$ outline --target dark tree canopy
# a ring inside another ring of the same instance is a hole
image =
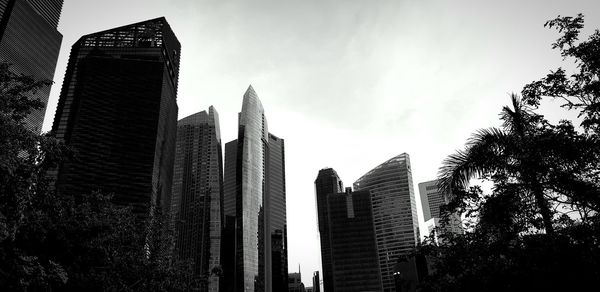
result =
[[[564,60],[575,62],[575,71],[569,75],[562,67],[552,71],[545,77],[526,85],[522,91],[522,98],[511,94],[511,105],[503,108],[500,115],[502,127],[479,130],[467,141],[465,149],[458,151],[447,158],[440,169],[440,187],[452,195],[452,200],[444,209],[447,214],[458,211],[464,214],[468,231],[465,235],[442,234],[439,241],[428,239],[416,251],[426,256],[430,264],[430,274],[421,285],[422,291],[575,291],[600,285],[600,34],[597,29],[584,41],[578,41],[583,27],[583,14],[575,17],[558,17],[547,22],[544,26],[558,30],[560,36],[551,48],[559,50]],[[566,119],[553,125],[539,113],[538,107],[544,98],[560,98],[567,109],[577,111],[583,120],[579,128]],[[492,182],[491,193],[484,193],[479,186],[468,186],[473,178],[481,178]]]

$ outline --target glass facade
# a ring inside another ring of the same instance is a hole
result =
[[[356,191],[365,190],[370,191],[372,200],[373,214],[383,285],[383,291],[395,291],[394,278],[393,279],[394,267],[399,257],[408,253],[415,247],[418,239],[418,224],[416,204],[413,188],[412,175],[409,154],[403,153],[386,161],[364,175],[353,184]]]
[[[56,188],[59,193],[81,195],[96,190],[114,194],[114,202],[132,207],[134,212],[142,217],[148,216],[155,209],[151,206],[170,207],[178,111],[176,99],[178,76],[180,44],[164,18],[158,18],[134,24],[84,36],[75,43],[72,48],[52,128],[58,138],[75,149],[78,159],[63,163],[58,170]],[[133,40],[124,45],[119,40],[122,35],[133,35]]]
[[[270,133],[269,138],[267,164],[267,201],[268,219],[266,223],[270,234],[270,242],[267,246],[271,248],[271,275],[272,291],[285,291],[288,282],[287,241],[286,206],[285,171],[285,154],[284,139],[278,137]]]
[[[208,112],[204,111],[192,115],[178,121],[171,212],[174,218],[174,228],[176,236],[175,244],[176,252],[180,259],[194,260],[194,271],[200,282],[199,291],[219,291],[219,277],[210,271],[220,266],[221,229],[222,225],[222,187],[223,181],[221,144],[218,114],[212,105]],[[209,275],[207,279],[202,276]]]
[[[327,195],[328,218],[331,249],[331,258],[333,270],[333,290],[326,291],[354,292],[371,291],[382,291],[382,286],[373,221],[373,213],[369,191],[352,192],[348,189],[346,193]]]
[[[53,80],[55,69],[62,39],[62,35],[57,30],[57,26],[61,13],[63,1],[59,0],[42,1],[38,0],[0,0],[0,60],[13,64],[10,69],[17,73],[32,76],[37,80]],[[45,116],[46,106],[43,108],[32,112],[26,119],[26,126],[35,133],[40,133]],[[51,87],[44,87],[33,96],[47,105]]]
[[[236,171],[237,184],[236,191],[236,218],[237,222],[236,237],[236,276],[238,283],[237,291],[265,291],[265,255],[266,251],[265,240],[265,208],[264,204],[266,180],[265,181],[267,148],[268,142],[268,127],[263,107],[254,89],[250,86],[244,95],[242,107],[239,117],[239,125],[237,155],[238,163]]]
[[[321,256],[323,276],[323,283],[324,291],[334,291],[333,280],[333,269],[331,257],[331,245],[329,236],[329,227],[327,203],[327,196],[330,194],[335,194],[343,192],[343,184],[335,170],[330,168],[320,170],[315,181],[316,201],[317,205],[318,225],[320,237],[321,249]]]

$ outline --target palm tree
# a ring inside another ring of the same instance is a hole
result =
[[[468,139],[465,150],[459,150],[444,160],[438,174],[441,188],[444,192],[457,195],[459,190],[463,190],[467,188],[471,179],[481,177],[491,178],[495,182],[501,181],[510,183],[520,189],[520,195],[535,202],[536,210],[542,217],[543,227],[547,234],[555,233],[552,223],[552,215],[542,182],[547,171],[547,167],[544,156],[546,151],[542,151],[548,142],[549,137],[540,135],[542,126],[545,122],[542,116],[536,114],[527,107],[516,94],[511,94],[512,109],[507,106],[503,108],[500,116],[503,123],[501,129],[497,128],[480,129]]]

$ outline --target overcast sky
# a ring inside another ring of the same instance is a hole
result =
[[[347,186],[374,167],[397,154],[408,152],[411,158],[415,196],[418,197],[418,183],[434,179],[441,160],[461,147],[475,129],[499,125],[498,114],[502,106],[509,103],[508,93],[520,91],[524,84],[540,77],[561,64],[561,56],[549,47],[558,34],[543,27],[544,22],[559,15],[586,14],[586,32],[600,27],[600,6],[598,0],[580,1],[506,1],[344,0],[298,1],[156,0],[65,0],[59,30],[64,37],[43,130],[50,129],[71,46],[82,35],[162,16],[166,17],[182,45],[178,99],[179,119],[215,105],[220,117],[223,144],[237,137],[237,114],[241,109],[242,96],[249,84],[253,85],[265,108],[270,132],[285,139],[289,262],[289,272],[296,271],[301,264],[304,284],[311,286],[312,271],[321,270],[319,235],[317,227],[314,181],[320,168],[333,167]],[[545,114],[556,119],[565,114],[548,105]],[[422,221],[421,207],[418,218]]]

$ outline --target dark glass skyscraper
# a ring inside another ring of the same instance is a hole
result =
[[[269,132],[269,145],[267,153],[267,179],[267,223],[270,234],[271,263],[271,273],[272,291],[285,291],[288,282],[287,241],[286,199],[285,178],[285,156],[284,139],[277,137]]]
[[[403,153],[379,165],[364,175],[353,184],[356,191],[367,190],[371,192],[375,228],[383,286],[383,291],[395,291],[394,278],[394,268],[399,257],[408,253],[415,247],[418,237],[418,224],[416,204],[414,194],[409,154]]]
[[[321,255],[323,274],[323,283],[324,291],[334,291],[333,280],[333,269],[331,255],[331,244],[329,232],[329,224],[327,204],[327,196],[330,194],[335,194],[343,192],[343,184],[336,172],[333,168],[320,169],[315,182],[316,197],[318,218],[318,224],[320,236],[321,250]]]
[[[219,291],[219,277],[210,272],[220,265],[221,231],[222,221],[222,202],[223,198],[222,187],[223,182],[221,140],[218,114],[212,105],[208,112],[204,111],[192,115],[182,119],[178,122],[171,210],[175,220],[175,248],[180,259],[194,260],[194,271],[201,284],[200,291]]]
[[[62,35],[57,31],[57,27],[63,4],[63,0],[0,0],[0,60],[8,62],[12,64],[11,70],[17,73],[32,76],[38,80],[53,79],[62,39]],[[46,106],[44,108],[33,112],[27,118],[27,127],[37,133],[41,132]],[[50,92],[50,87],[45,87],[36,93],[34,97],[47,104]]]
[[[114,194],[114,200],[117,204],[132,206],[135,213],[143,217],[148,216],[155,205],[163,207],[168,211],[171,194],[178,110],[176,100],[179,66],[180,44],[163,17],[83,36],[73,45],[61,92],[53,127],[56,136],[76,150],[76,160],[63,163],[59,168],[56,184],[57,192],[70,195],[84,195],[96,190]]]
[[[327,195],[327,205],[332,268],[333,290],[328,291],[343,292],[382,291],[382,286],[375,234],[373,223],[373,212],[371,204],[371,197],[369,191],[352,192],[349,187],[345,193]]]

